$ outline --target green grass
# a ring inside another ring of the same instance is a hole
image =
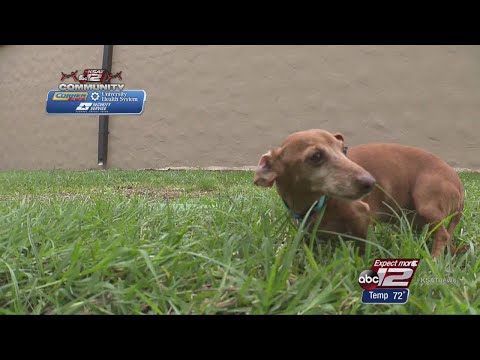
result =
[[[477,255],[480,227],[480,174],[461,173],[467,194],[465,215],[457,230],[456,244],[467,244],[471,250],[457,258],[446,254],[433,263],[429,255],[431,243],[425,233],[415,234],[405,222],[398,228],[380,225],[372,229],[365,257],[358,257],[351,241],[316,242],[306,238],[293,226],[274,190],[253,187],[251,172],[172,171],[168,172],[140,171],[8,171],[0,172],[0,313],[6,314],[480,314],[480,260]],[[361,303],[361,289],[356,281],[360,272],[371,267],[374,257],[391,257],[403,258],[420,257],[421,262],[411,286],[409,302],[405,305],[366,305]],[[421,283],[420,278],[450,279],[452,283]]]

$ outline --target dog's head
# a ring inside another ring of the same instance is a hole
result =
[[[354,200],[360,199],[371,191],[375,184],[375,180],[370,173],[349,159],[344,152],[345,148],[344,139],[340,133],[332,134],[326,131],[317,129],[292,133],[281,146],[270,150],[260,158],[255,174],[254,183],[259,186],[270,187],[275,183],[280,190],[293,187],[301,191],[318,195],[322,194],[332,197]]]

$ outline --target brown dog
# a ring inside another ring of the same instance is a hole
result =
[[[455,227],[461,218],[464,204],[464,192],[462,184],[456,172],[446,163],[434,155],[418,148],[396,144],[371,144],[356,146],[346,152],[343,136],[322,130],[309,130],[291,134],[280,147],[271,150],[261,157],[255,175],[254,184],[261,186],[270,187],[275,183],[279,194],[286,205],[298,219],[302,218],[317,200],[316,209],[326,206],[320,229],[365,238],[372,219],[387,220],[392,217],[392,209],[399,213],[399,207],[415,211],[415,225],[422,226],[429,224],[436,225],[450,215],[454,215],[447,228],[442,225],[433,233],[432,257],[440,256],[448,243],[451,253],[456,251],[453,241],[453,234]],[[363,252],[363,242],[360,249]]]

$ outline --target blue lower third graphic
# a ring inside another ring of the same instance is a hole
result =
[[[46,110],[47,114],[80,115],[96,115],[100,114],[129,115],[140,115],[143,113],[146,99],[146,92],[143,90],[138,90],[106,91],[102,90],[92,91],[66,91],[50,90],[47,96]]]
[[[363,290],[362,297],[362,302],[369,304],[403,304],[407,303],[409,294],[409,289],[401,288],[397,289],[383,289]]]

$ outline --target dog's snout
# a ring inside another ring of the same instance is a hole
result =
[[[362,175],[357,178],[357,179],[359,187],[366,193],[372,191],[376,183],[376,180],[370,175]]]

